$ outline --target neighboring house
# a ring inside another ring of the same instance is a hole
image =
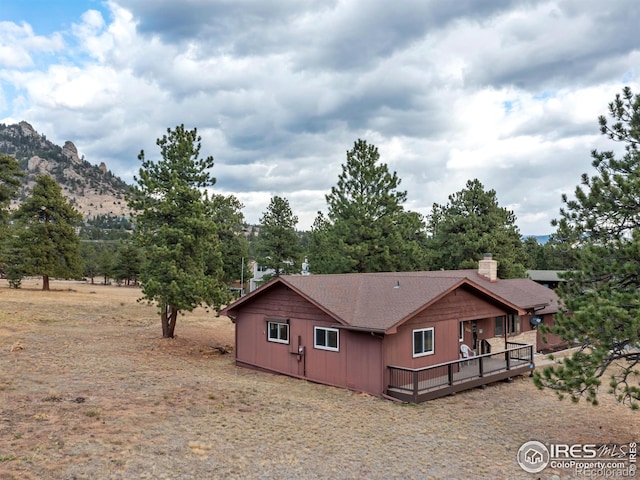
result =
[[[275,269],[269,268],[263,265],[258,264],[256,261],[252,261],[252,277],[249,282],[249,292],[253,292],[255,290],[263,284],[267,275],[270,279],[271,276],[275,275]],[[305,263],[303,266],[303,274],[307,274],[308,274],[308,271],[305,273],[305,264],[308,266],[305,259]],[[293,265],[293,262],[289,261],[284,262],[290,266]]]
[[[527,270],[526,273],[528,277],[535,282],[540,284],[544,286],[555,290],[559,284],[565,282],[565,279],[560,278],[559,274],[563,273],[566,271],[558,270]]]
[[[541,322],[550,324],[557,309],[557,300],[554,292],[528,279],[499,280],[496,276],[497,262],[489,257],[480,262],[479,270],[292,276],[280,276],[221,311],[236,323],[236,364],[272,371],[321,383],[411,401],[421,401],[529,372],[533,367],[533,354],[539,347],[537,325]],[[460,360],[460,346],[464,342],[476,353],[471,360]]]
[[[252,261],[252,277],[249,282],[249,292],[253,292],[255,290],[264,283],[263,277],[275,274],[275,270],[261,265],[254,261]]]

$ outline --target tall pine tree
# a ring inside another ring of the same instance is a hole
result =
[[[11,257],[11,264],[14,260],[12,253],[15,247],[8,232],[9,207],[12,199],[16,198],[18,189],[21,184],[21,179],[24,175],[20,169],[18,163],[15,158],[5,154],[0,154],[0,271],[8,274],[12,267],[9,263],[9,257]]]
[[[63,195],[60,185],[48,175],[39,175],[30,195],[20,206],[14,215],[16,226],[16,234],[19,240],[15,247],[20,251],[21,271],[27,275],[42,276],[43,281],[42,290],[49,290],[49,277],[59,277],[66,278],[82,276],[82,267],[79,236],[75,233],[82,219],[81,214],[73,208]]]
[[[426,238],[423,221],[419,214],[405,211],[403,205],[407,197],[406,191],[399,190],[400,180],[395,172],[390,172],[387,165],[380,162],[378,148],[360,139],[354,142],[353,149],[347,152],[347,159],[338,178],[337,184],[326,197],[328,212],[326,219],[322,214],[317,218],[309,238],[311,270],[315,272],[324,273],[372,272],[418,270],[425,267],[425,244]]]
[[[201,140],[196,129],[188,130],[182,124],[173,129],[169,129],[156,143],[160,148],[162,159],[156,162],[146,159],[143,150],[138,157],[142,164],[129,198],[129,206],[135,211],[135,225],[134,240],[143,252],[144,258],[140,274],[144,298],[158,305],[161,320],[163,337],[173,338],[178,314],[182,311],[191,311],[202,305],[218,308],[230,298],[229,290],[222,280],[223,270],[221,257],[218,245],[217,227],[212,214],[212,203],[205,190],[216,182],[209,172],[214,162],[212,157],[200,158]]]
[[[299,271],[301,251],[300,240],[295,229],[299,219],[294,215],[286,198],[274,196],[260,220],[261,226],[257,247],[258,251],[258,256],[257,260],[259,264],[275,271],[274,277]]]
[[[432,258],[432,269],[454,269],[475,268],[484,253],[491,253],[498,262],[498,273],[501,278],[524,277],[527,258],[513,212],[505,208],[499,206],[495,190],[486,191],[479,180],[475,179],[467,182],[464,189],[449,196],[449,203],[445,205],[434,204],[428,226],[431,235],[430,244],[430,254]]]
[[[592,163],[595,173],[591,176],[584,174],[573,199],[563,196],[564,207],[560,212],[560,219],[554,222],[558,227],[559,235],[573,246],[577,266],[565,276],[567,281],[559,291],[566,313],[556,316],[556,327],[554,331],[568,341],[577,342],[580,347],[573,355],[535,374],[534,380],[539,387],[547,387],[557,390],[561,396],[567,394],[576,402],[582,397],[595,405],[603,377],[608,378],[608,392],[614,394],[618,401],[625,402],[635,409],[639,407],[640,393],[640,301],[638,294],[640,282],[640,95],[635,95],[626,87],[609,106],[610,120],[603,116],[599,117],[600,132],[612,141],[624,144],[624,153],[618,159],[613,151],[592,151]]]
[[[242,279],[249,280],[251,271],[248,266],[249,243],[244,233],[246,225],[242,211],[243,205],[234,195],[227,196],[215,194],[212,197],[212,211],[213,219],[217,225],[217,233],[223,265],[223,281],[229,285]]]

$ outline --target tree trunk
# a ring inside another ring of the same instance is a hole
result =
[[[42,290],[44,291],[48,291],[50,290],[49,281],[49,276],[47,275],[43,275],[43,283]]]
[[[170,338],[174,338],[174,332],[176,324],[178,311],[176,307],[172,305],[171,310],[171,315],[169,323],[169,334]]]
[[[177,315],[178,311],[176,307],[171,305],[167,305],[161,315],[162,330],[163,334],[163,338],[174,338],[174,332],[177,319]]]
[[[169,338],[169,314],[168,316],[169,307],[165,306],[164,310],[161,315],[162,332],[163,338]]]

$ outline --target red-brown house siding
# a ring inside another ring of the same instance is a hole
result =
[[[268,295],[260,296],[242,306],[236,314],[236,334],[237,338],[236,359],[238,363],[331,385],[338,386],[379,395],[383,393],[383,373],[381,339],[366,332],[361,332],[339,329],[339,352],[314,348],[314,327],[336,328],[336,321],[299,295],[282,285],[275,285]],[[289,322],[289,344],[268,341],[267,328],[267,320]],[[296,354],[299,347],[304,347],[304,355],[300,356]]]
[[[478,339],[487,338],[494,333],[491,328],[491,319],[507,313],[495,305],[477,296],[463,288],[458,288],[399,327],[397,333],[384,337],[385,364],[413,368],[419,368],[444,362],[455,360],[459,358],[459,321],[478,320],[478,329],[483,330],[478,335]],[[413,358],[413,330],[434,327],[434,354]]]
[[[542,333],[538,327],[537,336],[537,352],[543,352],[553,350],[567,346],[567,342],[562,340],[560,336],[550,333]],[[554,327],[554,322],[555,318],[553,314],[542,315],[544,325],[550,328]],[[546,339],[546,342],[543,340]]]

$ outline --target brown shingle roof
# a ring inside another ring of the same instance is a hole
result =
[[[349,326],[383,331],[415,312],[461,283],[461,278],[435,278],[427,282],[422,277],[406,276],[400,273],[394,274],[353,274],[331,275],[289,276],[281,278],[284,282],[325,308]]]
[[[492,298],[515,310],[525,310],[545,307],[538,313],[551,313],[557,310],[556,296],[554,292],[528,279],[499,280],[492,282],[481,276],[474,270],[455,270],[451,271],[407,272],[295,276],[279,277],[226,308],[222,313],[229,313],[276,283],[285,284],[326,312],[338,322],[350,327],[376,331],[385,331],[412,316],[446,294],[458,287],[470,288]]]
[[[506,279],[500,279],[493,282],[478,274],[476,270],[470,269],[465,270],[434,271],[426,272],[415,272],[407,273],[426,277],[445,276],[454,276],[460,278],[466,278],[514,304],[525,310],[534,309],[538,310],[541,306],[545,305],[546,307],[542,313],[556,313],[558,308],[558,299],[556,293],[552,290],[529,279],[524,278]]]

